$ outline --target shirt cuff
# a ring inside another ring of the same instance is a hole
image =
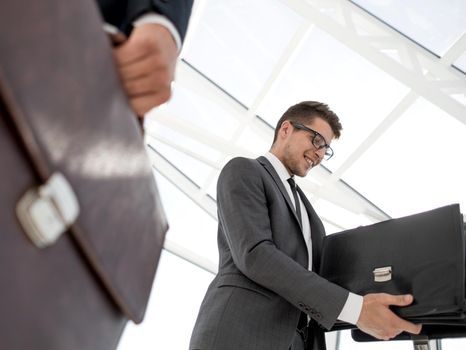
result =
[[[176,28],[170,20],[166,17],[156,13],[150,12],[145,14],[140,17],[135,21],[134,20],[133,26],[139,26],[145,24],[151,23],[155,24],[159,24],[165,27],[171,34],[174,39],[179,53],[182,45],[181,38]]]
[[[349,292],[349,294],[345,304],[338,318],[339,320],[356,325],[360,315],[362,309],[363,301],[363,297],[359,295]]]

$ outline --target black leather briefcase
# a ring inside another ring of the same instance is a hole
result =
[[[412,340],[416,343],[418,341],[425,344],[429,340],[456,338],[466,338],[466,322],[463,318],[452,319],[449,324],[441,323],[443,324],[424,324],[420,334],[416,336],[405,332],[403,332],[391,340]],[[379,340],[357,329],[353,329],[351,332],[352,337],[355,341],[362,342],[379,341]],[[464,230],[466,233],[466,223],[463,224]]]
[[[429,340],[458,338],[462,338],[466,337],[466,325],[435,325],[430,324],[426,325],[423,325],[420,335],[415,335],[405,332],[403,332],[391,340],[403,340],[407,341],[421,339]],[[360,342],[364,342],[381,341],[357,329],[352,329],[351,333],[353,340]]]
[[[455,204],[413,215],[356,228],[327,236],[324,242],[320,274],[327,279],[359,295],[364,295],[370,293],[411,294],[415,297],[412,305],[405,307],[393,307],[394,312],[400,316],[413,322],[428,325],[466,325],[465,284],[465,242],[463,220],[459,205]],[[356,327],[339,321],[332,330]]]

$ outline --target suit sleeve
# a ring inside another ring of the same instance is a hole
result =
[[[106,21],[116,26],[128,35],[131,31],[133,22],[142,15],[148,12],[154,12],[162,15],[168,18],[176,28],[183,42],[186,33],[190,15],[192,10],[193,0],[129,0],[125,1],[111,0],[97,0],[103,16]]]
[[[314,272],[308,270],[277,248],[272,237],[277,234],[286,235],[286,232],[277,233],[272,231],[269,218],[268,205],[262,180],[258,167],[259,163],[243,158],[236,158],[226,165],[219,178],[217,195],[219,220],[225,234],[234,261],[239,270],[250,279],[262,286],[276,293],[301,310],[306,313],[324,327],[328,329],[332,327],[344,305],[348,295],[348,291],[322,278]]]

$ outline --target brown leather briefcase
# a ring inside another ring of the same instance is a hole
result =
[[[137,323],[143,319],[167,226],[138,124],[123,92],[114,64],[109,41],[102,29],[102,20],[93,1],[44,0],[40,1],[2,0],[0,7],[0,162],[1,168],[0,195],[0,349],[43,349],[52,350],[115,349],[128,318]]]

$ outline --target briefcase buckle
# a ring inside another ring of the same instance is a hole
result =
[[[383,282],[390,281],[392,278],[392,268],[391,266],[387,266],[385,267],[375,268],[373,271],[374,277],[374,281],[377,282]]]
[[[411,338],[413,342],[414,350],[430,350],[429,338],[427,336],[423,335],[411,335]]]
[[[71,186],[62,173],[55,172],[43,185],[36,188],[29,189],[18,202],[16,209],[17,216],[25,232],[35,245],[40,248],[43,248],[54,243],[77,219],[79,212],[79,204],[76,196]]]

